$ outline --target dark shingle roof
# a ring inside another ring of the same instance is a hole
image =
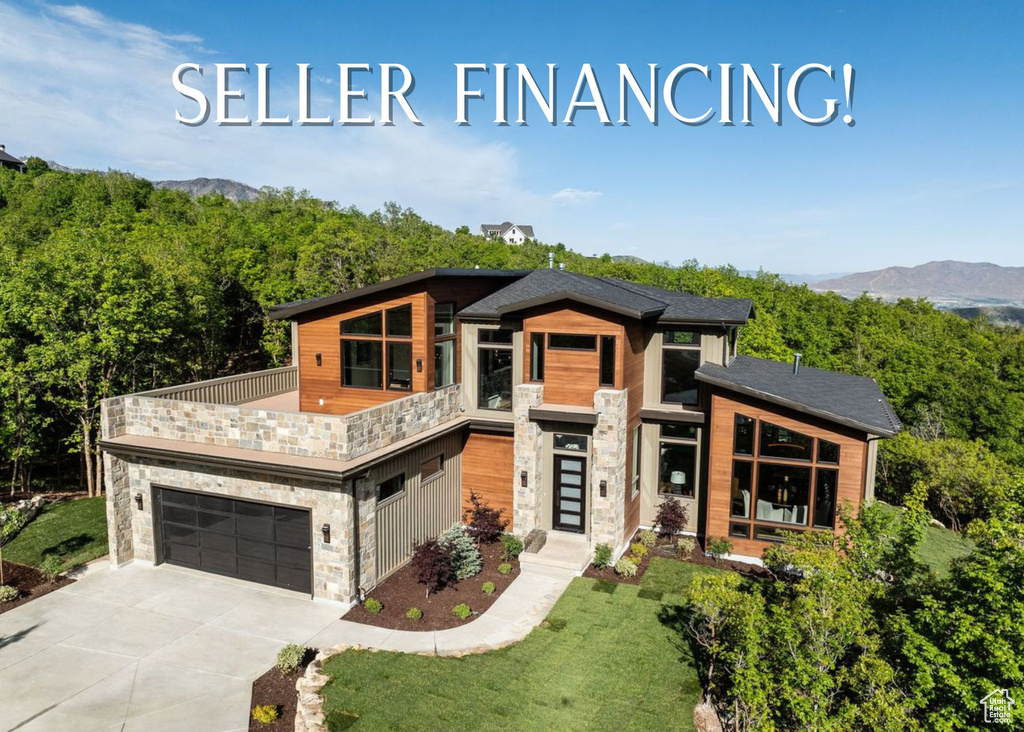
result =
[[[0,150],[0,162],[7,163],[18,166],[24,166],[25,162],[11,155],[3,150]]]
[[[659,321],[702,322],[706,321],[717,322],[744,323],[753,315],[753,302],[748,298],[707,298],[685,292],[669,290],[620,280],[612,278],[602,277],[601,279],[627,289],[658,299],[666,300],[668,304]]]
[[[891,436],[902,430],[902,425],[875,381],[869,378],[801,366],[797,375],[792,364],[741,356],[737,356],[727,368],[718,364],[706,363],[697,370],[697,378],[702,381],[752,396],[876,435]]]

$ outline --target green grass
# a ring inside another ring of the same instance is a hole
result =
[[[918,559],[932,569],[941,576],[948,574],[950,562],[954,559],[969,554],[974,548],[973,542],[957,533],[946,528],[930,525],[926,529],[918,550]],[[881,504],[887,512],[898,517],[902,515],[902,509],[885,504]]]
[[[62,558],[65,569],[88,562],[108,553],[105,500],[103,496],[66,501],[45,506],[38,516],[21,531],[3,551],[3,558],[8,561],[39,567],[45,557],[54,554]]]
[[[348,730],[608,730],[612,731],[693,730],[692,715],[701,690],[686,638],[682,635],[677,604],[681,591],[696,573],[715,570],[655,557],[640,587],[580,578],[574,580],[542,625],[519,644],[485,654],[448,658],[382,652],[348,651],[329,660],[324,667],[333,680],[324,688],[325,708],[333,732]]]

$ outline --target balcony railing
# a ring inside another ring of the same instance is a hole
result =
[[[297,390],[298,386],[298,368],[293,366],[279,368],[219,378],[153,390],[136,394],[135,396],[169,399],[210,404],[236,405]]]

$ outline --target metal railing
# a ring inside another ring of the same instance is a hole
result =
[[[297,390],[298,386],[298,370],[296,366],[288,366],[279,368],[225,377],[138,393],[133,396],[160,398],[214,404],[235,405]]]

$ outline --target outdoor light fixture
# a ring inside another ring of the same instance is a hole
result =
[[[330,543],[330,525],[326,523],[322,525],[322,531],[323,539],[324,543]]]
[[[520,476],[521,482],[521,486],[525,488],[528,484],[527,479],[527,471],[523,470],[525,471],[521,471]]]
[[[316,364],[319,367],[323,366],[322,365],[322,354],[317,352],[315,356]]]
[[[416,361],[416,367],[417,373],[421,373],[423,368],[423,361],[421,358],[417,358]]]
[[[599,483],[600,495],[602,497],[607,497],[607,481],[602,479]]]
[[[143,510],[143,496],[141,492],[137,492],[135,495],[135,500],[138,510]]]

